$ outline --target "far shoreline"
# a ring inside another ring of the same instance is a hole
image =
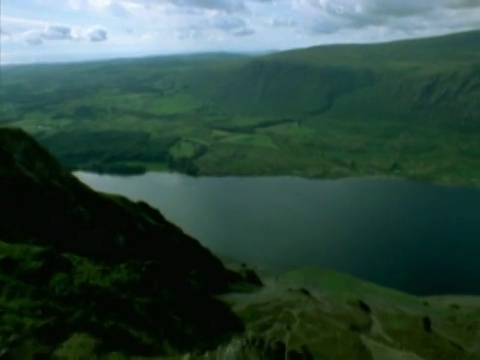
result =
[[[138,177],[153,173],[178,175],[190,178],[234,178],[238,179],[247,178],[290,178],[314,181],[333,181],[356,180],[372,181],[373,180],[400,181],[410,182],[427,185],[447,187],[457,188],[476,189],[480,190],[480,182],[467,183],[447,182],[435,180],[431,180],[412,177],[404,177],[396,175],[379,174],[369,175],[362,175],[328,176],[306,176],[290,174],[240,174],[210,173],[204,174],[200,173],[195,175],[168,169],[161,170],[154,167],[145,167],[143,171],[133,172],[123,172],[95,171],[94,169],[81,167],[71,170],[72,174],[83,173],[101,176],[122,177],[126,178],[131,177]]]

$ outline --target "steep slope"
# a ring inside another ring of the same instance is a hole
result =
[[[35,340],[35,346],[41,353],[50,354],[60,344],[79,333],[86,334],[101,351],[122,350],[127,353],[146,354],[208,348],[242,328],[242,324],[224,304],[210,296],[225,291],[242,281],[240,275],[228,270],[210,252],[165,219],[161,214],[144,203],[134,203],[124,198],[102,195],[92,191],[63,169],[54,159],[23,131],[12,129],[0,129],[0,196],[3,210],[0,226],[0,349],[14,349],[16,345]]]
[[[344,116],[337,120],[354,118],[386,120],[392,117],[410,122],[412,117],[419,120],[426,117],[439,117],[438,125],[448,118],[450,125],[478,129],[478,119],[480,91],[480,30],[435,38],[411,40],[380,44],[323,46],[277,53],[253,60],[231,74],[217,90],[215,103],[222,104],[224,112],[304,117],[310,115],[327,114],[344,94],[356,98],[354,103],[342,102]],[[388,108],[379,119],[375,112],[376,107],[384,103]],[[367,107],[361,105],[366,99]]]
[[[278,61],[274,58],[270,60],[264,59],[254,60],[236,72],[218,90],[217,104],[221,104],[222,108],[231,113],[250,113],[271,116],[279,115],[288,116],[303,116],[326,112],[331,108],[334,100],[344,92],[350,92],[373,83],[374,74],[366,69],[352,69],[344,67],[329,65],[318,67],[311,64],[296,62]]]

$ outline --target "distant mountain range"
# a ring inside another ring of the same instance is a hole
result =
[[[147,169],[167,169],[199,175],[293,175],[322,178],[381,175],[450,184],[479,186],[480,179],[480,30],[438,37],[379,44],[322,46],[258,56],[245,56],[226,54],[206,54],[54,65],[11,66],[2,68],[0,122],[25,129],[56,155],[63,164],[73,168],[122,173],[141,172]]]

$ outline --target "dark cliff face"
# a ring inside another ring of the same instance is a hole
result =
[[[241,276],[224,268],[223,264],[205,248],[168,221],[157,211],[145,203],[134,203],[125,198],[97,193],[88,188],[66,171],[40,146],[22,131],[13,129],[0,129],[0,198],[3,211],[0,221],[0,240],[4,245],[0,250],[0,283],[18,290],[12,299],[31,301],[38,318],[38,326],[14,330],[32,337],[37,331],[48,336],[40,341],[50,351],[74,333],[88,333],[108,348],[142,353],[163,352],[167,349],[185,350],[213,346],[226,336],[242,329],[242,325],[224,304],[212,298],[210,294],[227,291]],[[117,341],[118,335],[125,341]],[[3,332],[13,331],[6,327]]]

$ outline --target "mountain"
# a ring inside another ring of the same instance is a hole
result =
[[[0,195],[3,210],[0,226],[0,349],[11,349],[13,358],[29,359],[19,349],[30,343],[30,350],[48,355],[61,348],[63,343],[85,338],[104,352],[118,350],[139,355],[158,354],[196,349],[208,349],[226,337],[243,329],[242,323],[227,306],[213,297],[245,282],[240,274],[227,270],[215,256],[145,203],[135,203],[121,197],[96,193],[78,181],[28,135],[22,131],[13,129],[0,129]]]
[[[433,38],[399,41],[390,43],[354,45],[329,45],[278,53],[257,58],[230,74],[216,94],[220,103],[237,113],[241,111],[250,114],[261,114],[303,117],[331,112],[341,120],[350,118],[369,121],[381,118],[385,119],[393,116],[409,122],[416,121],[425,122],[426,118],[438,117],[437,124],[445,123],[455,128],[480,130],[478,116],[480,108],[476,99],[480,98],[480,31],[463,33]]]

